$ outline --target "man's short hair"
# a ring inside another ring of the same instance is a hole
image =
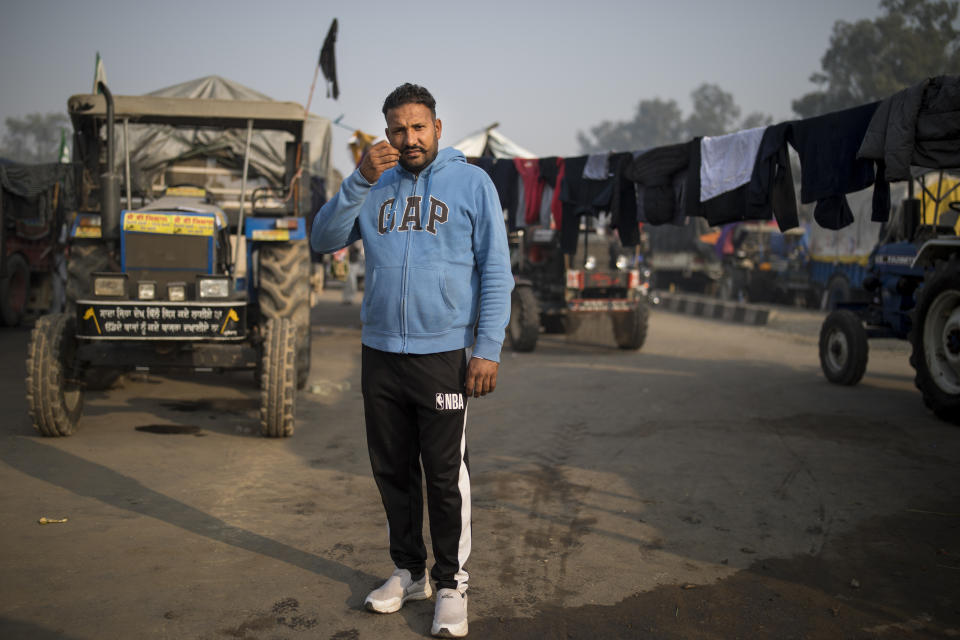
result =
[[[397,88],[387,96],[384,102],[382,110],[384,116],[386,117],[388,111],[406,104],[414,103],[423,105],[430,109],[434,120],[436,117],[436,102],[434,98],[427,89],[421,86],[409,83],[405,83]]]

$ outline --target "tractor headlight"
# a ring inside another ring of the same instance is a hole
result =
[[[154,300],[156,297],[156,283],[151,281],[142,281],[138,283],[138,299],[143,300]]]
[[[584,267],[587,270],[593,270],[596,266],[596,259],[593,255],[586,256]]]
[[[226,298],[229,294],[229,281],[228,277],[213,277],[205,276],[198,279],[198,290],[200,299],[213,298]]]
[[[127,274],[118,273],[102,274],[94,274],[93,291],[94,295],[98,297],[126,297],[126,288]]]
[[[177,282],[175,283],[169,283],[167,287],[167,294],[168,300],[175,302],[181,302],[186,300],[186,284],[181,282]]]
[[[629,265],[630,259],[625,255],[619,255],[616,260],[615,264],[617,269],[622,271],[627,269]]]

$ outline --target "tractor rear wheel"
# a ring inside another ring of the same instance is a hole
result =
[[[260,411],[261,433],[266,437],[288,437],[293,434],[295,414],[297,365],[295,348],[296,344],[296,332],[290,318],[271,318],[266,321],[261,352],[260,378],[261,398]]]
[[[72,317],[61,313],[39,317],[33,329],[28,347],[26,389],[28,411],[34,427],[45,437],[70,436],[75,430],[83,408],[83,385],[77,372],[75,325]]]
[[[296,332],[297,372],[297,389],[303,389],[308,381],[310,366],[310,255],[307,240],[296,240],[288,243],[264,243],[259,250],[259,298],[261,312],[268,318],[289,318],[293,324]]]
[[[920,290],[909,339],[912,347],[910,362],[915,371],[915,384],[921,392],[925,403],[939,418],[960,425],[960,257],[952,256],[947,260],[941,260],[936,263],[934,272]]]
[[[528,286],[516,286],[511,295],[511,314],[507,329],[512,349],[519,352],[529,352],[535,349],[539,334],[540,320],[539,305],[532,288]]]
[[[868,343],[865,329],[859,317],[850,310],[833,310],[825,319],[821,327],[819,339],[819,354],[821,366],[824,375],[831,383],[850,386],[858,383],[864,374],[868,359]]]
[[[643,345],[647,335],[649,316],[649,310],[646,304],[640,302],[635,309],[624,312],[613,312],[611,315],[615,340],[619,348],[627,350],[639,350]]]

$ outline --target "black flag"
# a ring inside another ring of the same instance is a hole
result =
[[[337,100],[339,94],[339,90],[336,72],[336,66],[334,49],[338,28],[338,23],[336,18],[334,18],[321,48],[318,63],[327,82],[327,97],[332,97]]]

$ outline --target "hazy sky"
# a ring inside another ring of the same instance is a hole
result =
[[[629,119],[640,99],[675,99],[687,115],[690,92],[703,82],[715,83],[732,94],[744,114],[758,110],[780,121],[793,118],[790,101],[815,88],[808,77],[819,68],[836,19],[851,21],[879,16],[879,0],[659,0],[655,2],[598,0],[510,1],[330,2],[166,0],[158,3],[129,0],[14,0],[5,4],[0,30],[0,118],[64,110],[69,95],[91,91],[96,50],[102,53],[110,89],[116,94],[139,94],[207,75],[220,75],[279,99],[306,103],[318,52],[332,18],[340,19],[336,51],[341,97],[329,100],[319,82],[310,111],[373,133],[383,132],[381,105],[387,93],[402,82],[422,83],[435,95],[444,125],[441,143],[449,144],[496,121],[501,132],[541,156],[577,154],[576,134],[605,119]],[[333,161],[345,173],[353,168],[345,144],[351,132],[335,127]]]

